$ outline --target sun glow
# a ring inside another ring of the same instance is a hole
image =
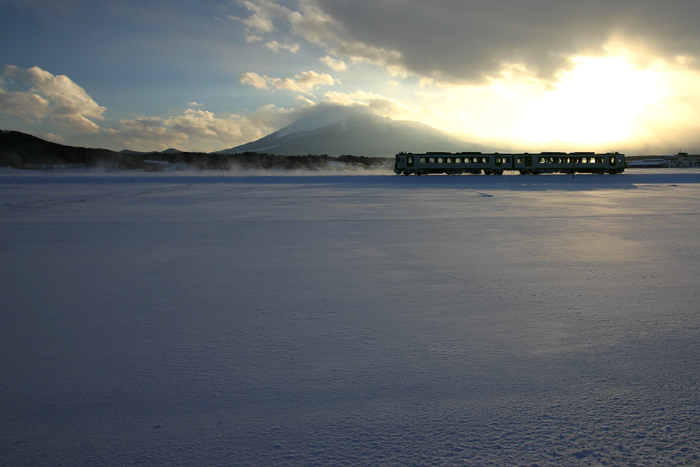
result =
[[[574,144],[597,144],[627,140],[633,137],[635,121],[645,108],[660,99],[661,93],[654,70],[638,70],[625,58],[607,57],[603,58],[576,58],[577,67],[563,74],[560,81],[553,90],[545,91],[539,99],[529,100],[524,107],[524,119],[519,127],[514,129],[513,136],[524,142],[538,142],[542,143],[564,141]]]
[[[442,117],[428,116],[423,121],[449,132],[477,135],[488,141],[505,143],[515,147],[537,150],[614,150],[648,137],[650,125],[656,126],[660,119],[677,121],[678,112],[671,116],[667,110],[669,98],[683,89],[695,95],[686,81],[693,81],[686,70],[661,61],[647,62],[644,68],[634,65],[635,56],[622,54],[608,57],[576,57],[573,70],[560,73],[557,82],[548,86],[533,75],[523,72],[504,76],[487,86],[449,89],[449,97],[440,102],[424,100],[421,104],[427,107],[436,106],[443,110]]]

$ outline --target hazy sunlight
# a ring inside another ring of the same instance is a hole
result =
[[[646,106],[655,103],[662,95],[653,70],[636,70],[625,58],[609,57],[605,58],[579,58],[575,69],[562,75],[562,80],[554,90],[545,92],[540,98],[531,100],[525,104],[523,118],[518,128],[514,128],[513,136],[525,142],[539,142],[544,143],[558,141],[593,145],[630,139],[634,132],[633,123]]]

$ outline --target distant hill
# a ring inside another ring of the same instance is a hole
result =
[[[169,148],[162,151],[138,151],[126,149],[119,151],[120,153],[125,154],[149,155],[152,154],[173,154],[182,153],[183,151],[173,148]]]
[[[490,151],[494,149],[480,144],[470,143],[424,124],[410,121],[396,121],[353,108],[334,106],[323,107],[289,125],[258,140],[218,152],[217,153],[262,152],[285,155],[296,154],[322,154],[335,155],[350,154],[374,157],[392,157],[400,151],[414,152],[439,151],[455,152],[470,151]]]
[[[17,131],[0,130],[0,166],[7,166],[19,168],[28,168],[43,167],[55,165],[82,166],[116,165],[120,168],[139,168],[143,158],[133,155],[121,154],[111,150],[95,148],[73,147],[51,142]]]
[[[383,159],[349,155],[334,157],[326,155],[293,155],[287,156],[253,152],[235,154],[193,153],[170,149],[160,152],[141,152],[125,150],[118,152],[97,148],[73,147],[50,142],[21,132],[0,130],[0,166],[24,169],[41,169],[65,167],[102,167],[119,170],[139,170],[150,171],[198,169],[203,170],[228,170],[232,169],[283,170],[320,169],[350,167],[365,168],[383,168],[392,162]]]

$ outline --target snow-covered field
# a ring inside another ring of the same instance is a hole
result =
[[[0,466],[452,465],[485,466],[699,465],[700,456],[700,171],[686,170],[627,171],[624,175],[479,176],[307,175],[156,174],[65,171],[37,173],[4,170],[0,178]]]

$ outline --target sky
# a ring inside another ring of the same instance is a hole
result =
[[[561,0],[287,0],[138,0],[90,1],[0,0],[0,129],[23,131],[58,143],[114,149],[215,151],[254,141],[328,104],[358,107],[392,119],[418,121],[476,142],[535,152],[542,150],[624,151],[630,154],[673,154],[679,151],[700,152],[700,60],[700,3],[695,0],[589,0],[585,2]]]

